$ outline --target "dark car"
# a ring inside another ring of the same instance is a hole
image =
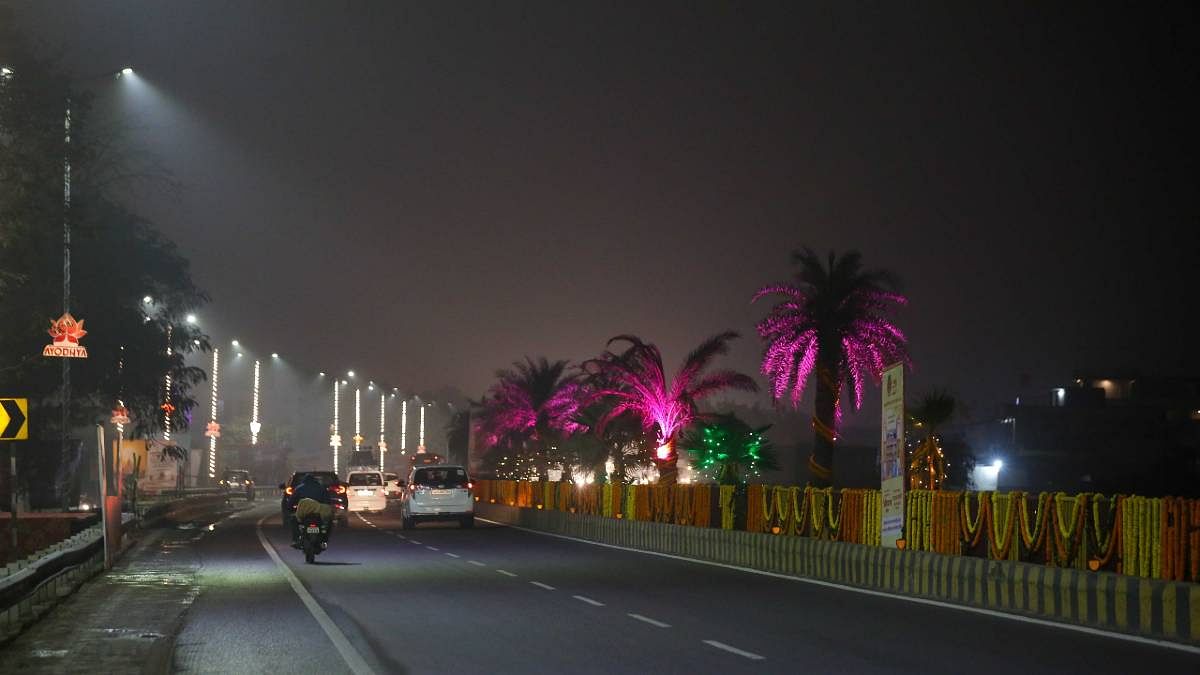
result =
[[[219,484],[223,489],[226,497],[243,497],[249,501],[253,501],[255,497],[254,486],[254,482],[248,470],[238,470],[232,469],[225,471]]]
[[[335,509],[335,519],[345,525],[348,500],[346,486],[333,471],[298,471],[293,474],[288,482],[278,485],[283,492],[281,500],[281,517],[285,526],[290,526],[292,515],[296,508],[296,502],[292,495],[295,487],[308,475],[316,477],[321,484],[326,487],[332,497],[331,501]]]

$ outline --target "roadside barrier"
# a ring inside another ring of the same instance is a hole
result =
[[[1200,582],[1200,499],[1093,494],[968,492],[919,490],[906,493],[905,549],[981,559],[1033,563],[1055,568],[1111,572],[1126,576],[1167,581]],[[879,490],[760,485],[726,486],[694,484],[668,486],[477,480],[475,494],[480,502],[540,510],[597,515],[608,518],[744,531],[879,546],[881,501]]]

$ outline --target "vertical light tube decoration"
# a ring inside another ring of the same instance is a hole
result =
[[[254,364],[252,399],[252,418],[250,423],[251,437],[251,441],[252,445],[256,445],[261,427],[259,420],[260,381],[260,361],[256,360]]]
[[[330,443],[333,450],[333,470],[335,474],[338,472],[338,454],[341,443],[340,430],[339,426],[340,422],[339,410],[340,406],[340,395],[339,382],[335,379],[333,386],[333,416],[332,433]]]
[[[168,362],[168,369],[164,379],[165,388],[164,401],[162,408],[164,414],[163,421],[164,430],[163,435],[164,441],[169,445],[171,438],[171,414],[172,410],[171,397],[172,382],[170,366]],[[166,354],[168,358],[172,356],[172,345],[171,347],[173,327],[169,324],[167,328],[167,341]]]
[[[361,436],[361,387],[355,390],[355,424],[354,447],[356,451],[360,450],[362,437]]]
[[[425,448],[425,413],[426,405],[422,402],[420,409],[419,440],[419,452],[424,452]]]
[[[217,466],[216,455],[217,433],[216,434],[219,378],[219,348],[214,348],[211,374],[212,380],[210,400],[210,423],[208,431],[209,441],[208,474],[210,479],[215,479]]]
[[[385,406],[387,397],[381,388],[380,397],[379,421],[380,425],[379,430],[379,439],[378,443],[379,453],[379,469],[382,473],[384,469],[384,456],[387,450],[387,446],[385,438],[385,423],[386,415]]]
[[[401,434],[401,450],[403,455],[406,449],[406,438],[407,416],[407,400],[402,401]]]

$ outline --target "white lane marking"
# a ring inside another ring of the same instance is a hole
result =
[[[403,540],[408,538],[405,535],[397,533],[394,534],[398,537],[398,538]]]
[[[438,551],[441,550],[437,548],[432,546],[426,546],[427,549],[431,551]]]
[[[584,596],[578,595],[572,595],[573,598],[594,606],[601,607],[605,606],[605,603],[597,601],[593,599]]]
[[[421,545],[421,542],[414,539],[409,541],[411,541],[411,543],[418,545]]]
[[[525,532],[607,548],[677,560],[821,586],[829,588],[983,615],[1001,619],[1032,624],[1045,627],[1063,629],[1113,639],[1180,651],[1200,655],[1200,647],[1139,636],[1113,632],[1087,626],[1062,623],[987,609],[955,604],[924,598],[906,596],[870,589],[854,587],[821,580],[800,577],[728,564],[651,551],[646,551],[516,526],[476,516],[480,521]]]
[[[357,675],[373,675],[373,671],[360,654],[356,651],[347,638],[284,562],[269,543],[262,531],[262,523],[269,515],[261,517],[256,525],[256,533],[260,542],[264,549],[280,570],[292,588],[331,641],[351,671]]]
[[[473,560],[468,560],[469,563],[474,565],[483,567],[487,565],[479,561]]]
[[[721,642],[713,640],[703,640],[702,642],[714,647],[752,660],[765,660],[764,656],[743,650]]]
[[[529,583],[540,588],[551,591],[556,590],[553,586],[541,582],[535,581],[530,581]]]
[[[514,573],[501,569],[497,569],[496,571],[501,574],[511,577],[517,577],[518,575]]]
[[[669,628],[670,624],[637,614],[633,613],[628,613],[627,616],[660,628]]]
[[[461,556],[457,554],[448,552],[446,552],[445,555],[454,558],[460,558]]]

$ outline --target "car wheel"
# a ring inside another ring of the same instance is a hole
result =
[[[473,515],[467,516],[460,519],[460,524],[461,528],[468,529],[474,527],[474,517]]]

